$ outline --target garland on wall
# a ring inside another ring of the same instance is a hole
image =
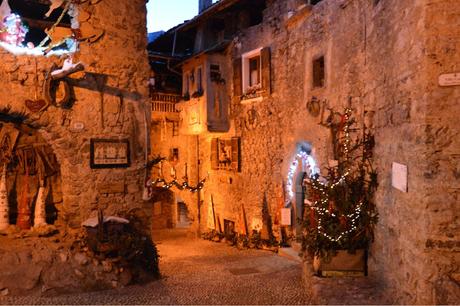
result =
[[[167,181],[164,177],[163,172],[163,160],[166,158],[158,157],[153,160],[147,167],[150,168],[155,164],[159,164],[159,177],[154,180],[148,178],[145,183],[145,191],[144,200],[150,199],[153,195],[153,187],[159,187],[168,190],[173,187],[175,187],[180,190],[186,190],[195,193],[203,189],[206,179],[206,177],[202,179],[194,186],[189,183],[188,175],[188,171],[187,162],[185,165],[185,174],[183,178],[183,182],[178,182],[176,175],[176,171],[174,167],[171,167],[171,175],[173,179],[171,181]]]
[[[374,140],[373,135],[363,126],[361,136],[352,140],[351,134],[356,135],[361,130],[355,127],[356,123],[351,116],[352,108],[346,108],[340,119],[337,138],[338,158],[334,166],[329,167],[327,173],[324,177],[316,176],[309,177],[306,183],[308,192],[303,225],[304,231],[302,239],[302,248],[313,256],[332,256],[339,250],[347,250],[351,252],[360,248],[366,248],[373,240],[373,233],[374,227],[378,220],[378,214],[373,199],[377,186],[377,175],[371,163]]]

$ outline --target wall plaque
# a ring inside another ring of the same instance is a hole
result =
[[[124,168],[129,167],[130,163],[130,153],[129,140],[125,139],[118,139],[114,140],[110,139],[91,139],[90,146],[90,167],[94,169],[101,168]]]
[[[289,208],[282,208],[281,211],[281,225],[287,226],[291,225],[291,209]]]
[[[392,186],[395,188],[404,192],[408,191],[407,181],[408,173],[407,166],[399,163],[393,162],[392,167]]]
[[[104,194],[124,193],[125,191],[125,186],[124,182],[112,182],[108,183],[103,183],[98,185],[98,187],[99,193]]]
[[[439,76],[438,80],[440,86],[460,86],[460,72],[457,73],[443,74]]]

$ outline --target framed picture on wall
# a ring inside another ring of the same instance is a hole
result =
[[[125,168],[130,166],[130,147],[128,139],[115,140],[111,139],[91,139],[90,144],[90,167],[94,169],[103,168]]]

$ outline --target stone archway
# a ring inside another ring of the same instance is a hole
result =
[[[49,224],[54,224],[60,219],[59,206],[63,201],[61,187],[61,177],[60,166],[51,147],[41,135],[39,130],[20,122],[20,114],[7,112],[0,115],[0,167],[2,175],[2,194],[0,206],[0,229],[5,229],[10,225],[15,225],[21,229],[28,229],[33,226],[37,227]]]
[[[300,234],[302,230],[299,222],[303,217],[303,213],[305,194],[306,190],[304,189],[303,182],[305,178],[312,177],[319,174],[319,170],[318,165],[312,153],[312,146],[311,142],[301,141],[296,144],[296,152],[294,157],[291,162],[287,175],[286,192],[287,197],[285,200],[285,207],[290,207],[292,212],[291,217],[291,228],[296,235]]]

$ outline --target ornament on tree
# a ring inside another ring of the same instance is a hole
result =
[[[363,124],[361,140],[358,136],[352,140],[351,133],[355,133],[360,130],[353,127],[356,123],[352,116],[352,108],[346,108],[343,114],[337,113],[341,118],[338,125],[333,126],[336,137],[334,138],[338,163],[328,168],[328,173],[323,177],[316,176],[307,181],[308,196],[307,201],[313,204],[305,207],[309,214],[309,218],[305,218],[303,223],[304,229],[304,234],[302,238],[302,246],[310,255],[321,256],[334,255],[336,251],[341,250],[353,251],[359,248],[367,248],[373,239],[373,229],[378,220],[378,214],[373,200],[373,196],[377,187],[377,175],[371,164],[372,151],[374,144],[373,136],[367,130]]]

